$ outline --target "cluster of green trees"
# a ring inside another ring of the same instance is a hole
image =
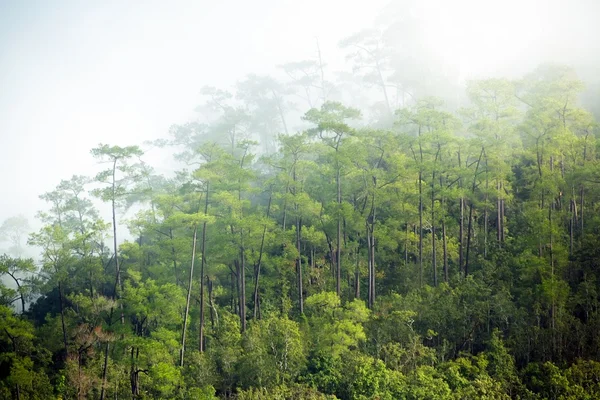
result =
[[[353,71],[338,74],[334,83],[317,43],[316,58],[280,66],[286,80],[252,74],[237,83],[233,92],[205,86],[196,121],[173,126],[168,137],[151,143],[175,155],[173,172],[161,176],[146,161],[141,147],[100,145],[91,152],[104,168],[95,177],[73,176],[40,197],[49,205],[39,216],[42,228],[29,236],[29,244],[40,251],[39,261],[27,258],[22,242],[29,230],[21,216],[8,219],[0,227],[0,238],[10,243],[7,254],[0,256],[0,398],[31,399],[136,398],[237,399],[478,399],[482,398],[587,399],[600,397],[600,328],[598,218],[600,176],[596,121],[577,101],[584,87],[570,67],[544,66],[518,80],[490,79],[469,82],[465,95],[457,94],[452,73],[440,73],[435,55],[428,53],[418,21],[404,11],[390,6],[377,29],[367,29],[341,41]],[[102,216],[95,206],[103,201],[111,212]],[[121,240],[126,228],[131,240]]]
[[[186,166],[169,177],[155,174],[138,147],[99,146],[91,151],[106,167],[93,178],[74,176],[42,196],[49,208],[38,215],[44,226],[28,240],[41,251],[40,268],[30,259],[6,255],[0,257],[0,273],[7,284],[0,286],[0,397],[20,399],[146,398],[337,399],[588,399],[600,397],[600,306],[597,268],[600,263],[597,127],[592,116],[576,103],[582,85],[569,67],[545,66],[520,80],[491,79],[469,82],[467,106],[450,113],[439,98],[423,97],[379,120],[363,121],[360,110],[325,99],[303,115],[303,132],[275,135],[286,130],[285,96],[276,90],[274,81],[247,80],[241,84],[237,99],[222,90],[207,89],[210,123],[195,122],[174,126],[168,139],[158,141]],[[93,197],[109,204],[112,212],[108,223],[95,210]],[[127,226],[133,240],[118,241],[119,226]],[[8,227],[16,246],[22,231]],[[127,208],[131,217],[122,222],[116,215]]]

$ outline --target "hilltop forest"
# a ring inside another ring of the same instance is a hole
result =
[[[469,81],[459,94],[435,90],[437,83],[414,80],[383,49],[372,31],[344,40],[355,75],[329,83],[321,58],[282,65],[286,80],[251,74],[237,83],[234,90],[205,87],[197,119],[173,126],[164,137],[141,145],[98,145],[89,156],[98,159],[98,174],[60,180],[55,189],[40,196],[48,205],[38,216],[42,229],[28,236],[28,244],[40,254],[35,260],[10,252],[0,257],[0,398],[25,399],[587,399],[600,398],[600,245],[600,178],[597,123],[580,101],[584,86],[571,67],[546,64],[517,79],[494,78]],[[141,149],[151,147],[172,155],[168,173],[158,174]],[[18,250],[25,233],[9,221],[3,225],[4,238]]]

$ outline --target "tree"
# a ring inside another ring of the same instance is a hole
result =
[[[93,194],[103,200],[111,202],[113,234],[113,258],[115,265],[115,283],[114,287],[113,298],[118,299],[118,294],[121,287],[121,271],[119,261],[117,231],[116,210],[119,200],[123,200],[123,196],[127,194],[127,185],[134,179],[139,170],[134,166],[128,165],[127,161],[134,157],[139,157],[144,153],[136,146],[120,147],[100,144],[98,147],[91,150],[92,155],[102,161],[112,164],[110,168],[98,173],[95,179],[98,182],[107,186],[103,188],[94,189]],[[107,361],[109,346],[107,341],[105,352],[105,359],[102,382],[101,400],[105,399],[105,388]],[[121,323],[124,324],[124,315],[122,309],[122,305],[120,302],[121,312]],[[116,175],[118,170],[121,176]]]
[[[32,258],[31,259],[12,258],[4,254],[0,256],[0,276],[7,275],[11,278],[17,288],[18,297],[9,302],[11,304],[19,298],[21,305],[21,313],[24,313],[26,309],[26,302],[32,293],[31,281],[30,277],[37,269]]]
[[[0,241],[6,240],[10,242],[11,247],[8,249],[9,253],[16,257],[21,257],[23,252],[23,244],[22,242],[25,235],[29,233],[29,224],[26,217],[22,215],[7,218],[0,227]]]
[[[317,126],[309,132],[317,135],[323,142],[323,144],[331,149],[334,167],[335,175],[337,209],[336,253],[336,292],[339,297],[341,290],[341,232],[342,220],[341,216],[342,194],[341,186],[342,158],[340,152],[345,137],[352,133],[353,131],[346,121],[360,118],[360,111],[350,108],[346,108],[341,103],[328,102],[323,104],[320,110],[315,109],[309,110],[303,118]]]

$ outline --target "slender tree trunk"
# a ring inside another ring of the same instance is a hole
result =
[[[105,345],[104,358],[102,376],[101,392],[100,396],[100,400],[104,400],[105,398],[105,393],[106,381],[108,365],[109,343],[108,340]]]
[[[263,230],[262,234],[259,256],[258,260],[254,269],[255,271],[254,282],[253,301],[254,303],[253,318],[257,320],[258,316],[260,307],[259,292],[259,285],[260,273],[264,248],[264,245],[267,227],[265,223]],[[272,198],[272,192],[270,192],[267,209],[266,216],[268,220],[270,213]]]
[[[437,287],[438,283],[437,266],[437,259],[436,236],[435,211],[435,190],[434,186],[435,180],[435,171],[432,175],[431,194],[431,210],[432,228],[431,232],[432,236],[432,263],[433,275],[434,287]]]
[[[59,303],[61,318],[61,322],[63,338],[63,343],[65,355],[64,354],[65,360],[68,354],[68,346],[66,330],[64,311],[63,291],[62,286],[60,280],[58,283],[59,299]]]
[[[449,278],[448,263],[448,258],[447,239],[446,228],[445,219],[442,219],[442,236],[443,242],[444,274],[444,282],[448,282]]]
[[[550,258],[551,272],[551,276],[553,287],[552,295],[551,312],[552,345],[553,354],[556,354],[557,348],[556,337],[557,333],[556,328],[556,301],[554,289],[555,275],[555,266],[553,242],[554,235],[553,234],[553,202],[549,206],[548,214],[549,232],[549,237],[550,243],[549,248]]]
[[[287,196],[289,189],[289,179],[288,177],[288,181],[286,184],[284,201],[283,210],[282,227],[282,229],[285,233],[286,228],[287,218]]]
[[[301,220],[297,215],[296,220],[296,242],[298,254],[297,261],[297,278],[299,310],[300,314],[304,313],[303,283],[302,278],[302,271],[301,248]]]
[[[197,233],[197,224],[194,227],[193,237],[192,254],[190,270],[187,292],[186,303],[183,326],[182,331],[181,343],[180,356],[180,366],[183,367],[184,360],[185,346],[187,323],[189,312],[190,301],[193,281],[193,272],[195,261],[196,255]],[[202,345],[199,346],[202,348]]]
[[[368,294],[368,307],[370,308],[372,307],[371,302],[371,275],[372,271],[371,266],[371,235],[369,226],[367,221],[366,226],[366,232],[367,260],[367,265],[368,269],[367,273],[368,283],[368,288],[367,286],[368,291],[367,296]]]
[[[355,279],[354,285],[355,283],[355,291],[354,296],[356,299],[360,299],[360,278],[359,259],[360,261],[359,252],[360,246],[358,243],[356,250],[356,260],[355,275],[354,279]]]
[[[583,184],[580,189],[580,237],[583,238],[584,234],[584,189]]]
[[[469,205],[469,216],[467,232],[467,236],[466,257],[465,261],[464,274],[467,278],[469,268],[470,254],[471,242],[473,231],[472,227],[473,223],[473,201],[471,201]],[[478,173],[482,157],[484,153],[484,148],[482,147],[476,166],[474,174],[471,192],[473,197],[475,196],[476,182]]]
[[[419,182],[418,181],[419,201],[419,285],[422,286],[423,284],[423,207],[424,209],[423,200],[422,180],[423,178],[423,152],[421,140],[421,127],[420,124],[418,129],[419,151],[419,172],[418,176]]]
[[[502,229],[501,233],[502,243],[504,243],[506,239],[505,234],[505,209],[505,199],[502,199],[501,202],[501,215]]]
[[[419,171],[419,283],[421,287],[423,284],[423,208],[422,185],[422,173],[423,172]]]
[[[337,213],[337,228],[336,269],[336,292],[338,296],[341,296],[341,214],[341,185],[340,168],[337,164],[336,173],[337,199],[338,208]],[[335,162],[339,164],[339,159]]]
[[[467,236],[466,251],[466,255],[464,269],[464,276],[467,277],[469,269],[470,254],[471,244],[472,233],[473,211],[473,205],[472,201],[469,205],[469,212],[468,221]]]
[[[459,241],[458,245],[459,255],[459,276],[463,272],[464,260],[464,251],[463,247],[464,239],[464,201],[464,197],[461,196],[459,201],[460,205],[459,226]]]
[[[231,274],[230,291],[231,295],[230,300],[231,309],[233,313],[238,314],[236,295],[237,293],[239,298],[238,288],[239,286],[237,283],[237,278],[236,274],[232,269]],[[234,264],[238,263],[234,260]],[[237,264],[236,266],[236,271],[237,269]]]
[[[179,274],[177,266],[177,261],[175,247],[173,242],[174,242],[173,232],[171,226],[169,229],[169,237],[171,241],[171,253],[173,261],[174,275],[175,275],[176,285],[180,284]]]
[[[5,327],[4,330],[7,335],[11,341],[12,347],[12,349],[15,355],[17,354],[17,349],[16,338],[12,335],[9,332]],[[20,400],[20,385],[17,383],[15,383],[15,387],[16,399]]]
[[[407,221],[405,231],[406,229],[405,243],[404,254],[405,262],[405,266],[408,266],[408,254],[409,236],[409,224]]]
[[[208,296],[209,298],[210,316],[211,327],[214,329],[215,325],[216,312],[215,311],[213,300],[213,281],[208,278],[207,276]]]
[[[502,233],[503,229],[502,224],[503,223],[501,213],[501,202],[502,204],[501,195],[501,187],[500,180],[497,180],[497,234],[497,238],[498,246],[502,248]]]
[[[367,242],[369,249],[368,253],[369,261],[368,259],[369,275],[369,298],[368,300],[369,308],[373,308],[376,296],[375,283],[375,231],[374,231],[376,219],[376,207],[375,203],[376,185],[376,181],[374,177],[373,193],[371,199],[371,209],[367,223]]]
[[[488,188],[489,190],[488,169],[488,165],[487,154],[485,162],[486,164],[485,180],[486,178],[485,185],[484,208],[484,233],[483,231],[484,239],[484,247],[483,252],[484,258],[487,258],[488,250],[488,207],[489,193]]]
[[[116,273],[117,286],[115,287],[121,288],[121,274],[118,253],[117,227],[116,220],[116,168],[117,158],[115,158],[113,163],[112,176],[112,191],[111,202],[112,214],[113,236],[114,254]],[[119,307],[121,315],[121,324],[124,325],[124,319],[123,304],[119,301]],[[120,301],[120,295],[118,291],[116,293],[116,299]]]
[[[572,186],[570,206],[570,215],[571,213],[569,224],[569,233],[570,239],[569,254],[572,255],[574,251],[574,233],[576,228],[577,216],[577,206],[575,198],[575,188],[576,187]]]
[[[459,179],[459,189],[461,193],[461,196],[459,200],[459,206],[460,210],[459,219],[459,239],[458,243],[459,259],[459,276],[462,272],[464,261],[464,251],[463,247],[464,239],[464,196],[462,192],[463,186],[462,176]],[[462,167],[460,149],[457,154],[458,154],[458,158],[459,174]]]
[[[130,353],[130,382],[132,397],[135,398],[139,393],[138,386],[138,382],[135,363],[134,354],[134,347],[132,347]]]
[[[108,359],[110,347],[107,340],[105,348],[103,365],[102,372],[102,379],[100,400],[104,400],[105,396],[106,380],[108,368]],[[108,322],[109,326],[112,325],[112,320],[114,311],[114,307],[111,306],[109,314]],[[118,280],[118,275],[115,280],[113,295],[113,300],[115,300],[116,296]],[[110,259],[109,262],[110,264]]]
[[[201,352],[205,351],[204,331],[205,320],[204,283],[204,278],[206,271],[206,233],[208,212],[209,198],[210,184],[208,181],[206,184],[204,210],[204,215],[205,219],[203,222],[201,244],[201,264],[199,284],[200,284],[200,310],[199,333],[199,351]]]
[[[245,333],[246,327],[246,293],[245,270],[245,251],[243,238],[243,231],[241,228],[240,233],[241,244],[240,249],[240,261],[238,264],[238,271],[239,293],[239,312],[241,327],[241,331]]]
[[[442,231],[442,236],[443,258],[443,262],[444,282],[448,282],[449,275],[448,268],[448,250],[447,246],[446,225],[445,219],[446,207],[446,199],[442,195],[441,201],[441,205],[442,215],[441,219]],[[444,188],[444,175],[440,173],[440,181],[439,179],[440,188]]]

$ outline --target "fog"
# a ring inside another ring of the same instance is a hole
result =
[[[342,39],[372,26],[381,29],[396,19],[401,21],[398,39],[416,61],[413,66],[437,71],[451,90],[458,90],[469,78],[495,76],[517,77],[543,62],[556,62],[575,66],[596,93],[600,30],[596,22],[600,14],[598,1],[584,0],[568,2],[529,0],[496,2],[488,1],[410,1],[290,0],[226,1],[126,1],[87,2],[58,1],[4,1],[0,6],[0,168],[3,190],[0,199],[0,221],[22,213],[35,226],[34,214],[47,206],[37,197],[75,174],[94,175],[101,168],[88,151],[100,142],[122,146],[138,144],[148,151],[144,158],[159,169],[166,161],[162,153],[143,142],[167,136],[169,126],[198,118],[194,108],[204,101],[199,92],[204,85],[230,89],[248,73],[269,74],[286,81],[279,64],[317,58],[317,42],[326,66],[327,80],[336,83],[337,71],[352,72],[352,64],[344,59],[348,51],[337,46]],[[297,113],[304,113],[308,106],[299,102]]]

